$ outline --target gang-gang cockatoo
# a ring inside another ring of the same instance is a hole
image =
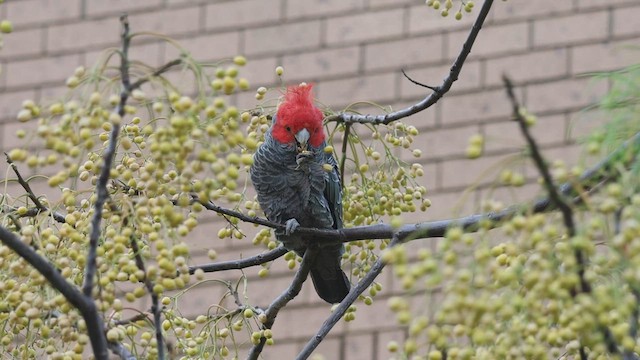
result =
[[[326,144],[323,126],[323,113],[313,104],[312,85],[303,84],[288,88],[273,120],[271,127],[265,135],[265,141],[256,152],[250,173],[252,181],[257,192],[258,201],[269,220],[287,225],[285,231],[276,231],[276,237],[287,249],[295,251],[300,257],[304,254],[307,243],[322,242],[310,236],[306,237],[295,233],[298,226],[314,228],[341,228],[343,224],[342,213],[342,197],[339,171],[333,155],[324,151]],[[318,295],[328,303],[337,303],[343,300],[350,289],[350,282],[340,266],[341,258],[344,248],[341,243],[327,246],[320,246],[319,251],[310,269],[311,278]]]

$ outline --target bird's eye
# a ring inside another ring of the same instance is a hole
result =
[[[289,132],[291,132],[291,130],[290,126],[286,126],[285,129]]]

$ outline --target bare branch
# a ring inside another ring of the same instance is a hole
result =
[[[151,309],[154,319],[154,323],[157,343],[158,355],[158,359],[162,360],[165,358],[164,351],[164,339],[162,333],[161,320],[162,310],[159,304],[158,294],[153,289],[154,285],[149,278],[146,269],[135,235],[131,235],[130,240],[131,245],[135,258],[136,266],[145,273],[144,284],[151,297],[152,302]]]
[[[201,269],[206,273],[213,272],[235,269],[240,269],[263,264],[281,257],[286,254],[289,250],[281,246],[267,252],[243,259],[206,264],[189,267],[189,273],[194,274],[196,270]]]
[[[96,262],[98,242],[100,234],[100,225],[102,217],[103,206],[109,196],[107,189],[107,185],[113,163],[113,159],[115,154],[120,127],[119,122],[113,124],[113,127],[110,133],[109,142],[103,156],[103,162],[99,177],[96,186],[97,199],[94,205],[94,212],[91,223],[91,229],[83,289],[85,296],[90,297],[93,289],[95,275],[97,268]],[[120,94],[120,101],[116,109],[119,117],[123,118],[125,114],[125,106],[130,92],[129,65],[128,52],[130,43],[129,30],[129,23],[126,15],[122,15],[120,19],[122,26],[121,41],[122,39],[121,63],[120,68],[122,83],[123,87]]]
[[[297,356],[295,360],[303,360],[308,358],[311,354],[323,340],[329,332],[341,318],[342,318],[349,308],[357,299],[373,282],[381,272],[386,265],[380,257],[374,264],[362,280],[354,287],[326,320],[316,334],[309,340],[305,346]],[[399,238],[395,235],[389,247],[392,247],[400,243]]]
[[[137,360],[137,358],[121,343],[119,343],[109,342],[109,349],[123,360]]]
[[[160,67],[147,76],[139,79],[130,86],[129,90],[132,91],[140,87],[151,79],[151,78],[156,77],[168,71],[173,67],[178,65],[182,63],[182,59],[175,59]]]
[[[15,174],[18,182],[23,188],[27,193],[28,196],[32,201],[36,207],[34,216],[39,213],[49,211],[49,209],[41,203],[41,202],[35,194],[28,183],[21,175],[17,167],[9,155],[5,151],[5,155],[7,162],[11,167]],[[65,222],[64,216],[56,212],[51,212],[52,215],[56,221],[63,223]],[[26,216],[25,214],[20,217]]]
[[[448,75],[440,86],[434,88],[432,93],[419,102],[406,108],[391,113],[380,115],[366,115],[346,113],[342,113],[328,117],[325,121],[333,121],[351,123],[388,124],[392,122],[412,115],[422,111],[432,106],[449,91],[452,85],[458,78],[463,66],[479,32],[492,6],[493,0],[485,0],[476,20],[461,50],[449,71]]]
[[[299,294],[303,284],[307,278],[310,270],[311,265],[314,261],[318,251],[318,247],[308,247],[305,252],[302,262],[292,282],[288,288],[269,305],[265,312],[267,318],[262,328],[265,329],[271,329],[280,310]],[[265,344],[267,339],[263,336],[258,344],[253,347],[247,357],[247,360],[257,360]]]
[[[521,131],[527,142],[534,163],[543,178],[543,184],[549,194],[550,202],[560,210],[569,237],[575,237],[576,231],[573,215],[573,209],[558,190],[550,174],[547,163],[544,159],[536,142],[529,130],[526,120],[522,114],[521,109],[514,92],[512,83],[506,75],[503,75],[503,79],[513,110],[513,116],[518,123]],[[591,293],[592,287],[585,277],[586,263],[586,257],[584,253],[581,249],[575,248],[574,253],[576,259],[578,268],[577,272],[580,280],[580,290],[584,293]],[[608,327],[599,324],[599,328],[603,335],[608,351],[612,354],[619,354],[620,351],[612,334]],[[581,347],[581,359],[584,351]]]
[[[48,260],[40,255],[33,249],[25,243],[16,235],[4,227],[0,226],[0,241],[10,248],[37,270],[41,274],[45,277],[50,285],[59,292],[76,308],[80,311],[87,325],[86,327],[92,346],[95,358],[99,360],[108,360],[108,354],[106,337],[104,333],[104,326],[103,321],[92,299],[84,296],[77,288],[70,284]]]

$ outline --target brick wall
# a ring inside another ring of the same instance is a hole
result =
[[[118,45],[118,14],[128,11],[133,30],[163,32],[181,42],[199,60],[213,60],[244,53],[250,60],[245,72],[254,87],[276,85],[275,66],[284,65],[286,81],[311,81],[317,83],[317,98],[336,109],[358,100],[374,101],[397,108],[418,101],[426,93],[403,78],[401,68],[421,82],[438,85],[461,46],[473,17],[457,22],[427,9],[422,0],[249,0],[220,1],[182,0],[8,0],[0,8],[2,18],[13,20],[15,31],[4,38],[4,48],[0,54],[0,148],[5,150],[15,145],[15,132],[18,126],[15,116],[23,99],[52,100],[65,95],[64,79],[79,65],[91,66],[104,48]],[[473,211],[493,177],[478,178],[483,171],[517,151],[522,142],[515,126],[509,122],[510,109],[500,82],[501,73],[508,73],[517,84],[517,95],[540,119],[534,133],[545,148],[545,154],[575,163],[581,154],[574,140],[597,124],[598,118],[577,112],[606,92],[607,83],[595,83],[579,75],[590,72],[615,69],[640,61],[639,52],[625,47],[640,44],[640,3],[636,0],[511,0],[505,3],[498,0],[453,90],[433,108],[408,120],[422,131],[416,143],[424,144],[425,185],[429,188],[433,206],[425,219],[446,218],[465,187],[480,184],[462,213]],[[355,323],[340,323],[318,350],[327,359],[387,359],[386,342],[403,338],[383,300],[371,307],[359,306]],[[329,311],[306,284],[302,295],[279,317],[275,329],[278,344],[266,350],[265,359],[291,359],[304,342],[316,331]],[[132,56],[156,66],[172,59],[178,53],[167,45],[153,40],[134,41]],[[194,262],[205,262],[206,248],[217,246],[223,259],[256,253],[248,243],[226,241],[221,245],[197,244]],[[276,262],[270,282],[251,294],[270,300],[291,280],[291,274]],[[478,160],[467,160],[464,155],[468,137],[476,132],[486,135],[486,155]],[[207,307],[207,298],[219,293],[214,287],[198,289],[190,308]],[[385,289],[382,300],[397,288],[387,272],[379,278]],[[236,97],[239,104],[252,104],[253,92]],[[535,170],[525,165],[525,175],[530,183],[535,182]],[[203,239],[217,224],[208,224],[200,230]],[[537,190],[534,185],[523,188],[527,195]],[[256,271],[248,270],[246,275],[255,279]]]

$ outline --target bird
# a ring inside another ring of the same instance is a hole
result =
[[[303,257],[308,244],[318,245],[318,252],[310,267],[310,275],[316,291],[320,298],[331,304],[341,302],[350,291],[351,285],[347,276],[341,268],[341,261],[344,250],[343,244],[331,244],[323,246],[320,239],[316,239],[311,235],[306,237],[295,232],[296,228],[301,227],[332,229],[339,229],[343,227],[342,190],[338,165],[331,151],[325,151],[327,146],[323,123],[323,112],[314,104],[312,84],[302,84],[288,87],[272,119],[272,124],[265,134],[265,139],[254,155],[254,161],[250,171],[250,176],[257,194],[257,199],[268,220],[286,225],[285,230],[275,230],[276,239],[286,248]]]

